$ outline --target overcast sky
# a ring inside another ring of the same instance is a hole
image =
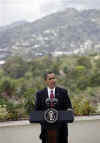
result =
[[[0,0],[0,26],[1,26],[13,23],[14,22],[24,20],[33,21],[41,17],[49,14],[60,10],[64,10],[64,8],[71,7],[73,7],[79,9],[86,9],[90,8],[92,9],[97,8],[95,9],[100,9],[100,0]]]

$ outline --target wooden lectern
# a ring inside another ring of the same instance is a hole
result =
[[[38,123],[45,122],[47,125],[47,143],[59,143],[59,138],[58,140],[59,134],[59,129],[56,125],[56,123],[60,124],[61,123],[72,123],[74,119],[73,111],[71,109],[66,111],[57,111],[56,109],[49,106],[47,106],[51,108],[46,109],[48,110],[42,111],[33,111],[30,115],[30,123]],[[50,100],[49,103],[51,102]]]
[[[58,135],[58,130],[54,128],[55,129],[48,129],[47,132],[47,142],[50,143],[58,143],[58,137],[59,133]]]

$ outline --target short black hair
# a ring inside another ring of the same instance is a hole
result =
[[[47,79],[48,74],[52,74],[52,73],[56,74],[52,71],[47,71],[49,72],[45,72],[44,75],[44,80],[48,80]]]

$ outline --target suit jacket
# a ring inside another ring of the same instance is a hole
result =
[[[68,94],[67,90],[59,87],[56,87],[55,90],[55,99],[56,97],[58,99],[58,103],[55,108],[55,109],[60,110],[67,110],[68,108],[72,108],[72,105],[69,97]],[[45,101],[48,97],[48,93],[47,88],[44,88],[44,89],[37,92],[36,97],[35,106],[35,110],[41,110],[43,111],[47,109],[48,108]],[[60,128],[60,137],[61,141],[68,136],[68,129],[67,124],[64,123],[60,124],[61,125],[55,123],[56,127],[59,128]],[[41,123],[41,131],[40,138],[43,140],[45,140],[46,136],[46,128],[49,126],[45,123]]]
[[[63,88],[57,87],[55,89],[55,99],[56,97],[58,99],[58,103],[56,107],[54,107],[58,110],[67,110],[68,108],[72,108],[72,107],[68,94],[67,90]],[[47,88],[45,88],[42,90],[37,92],[36,97],[35,106],[35,110],[42,110],[42,111],[47,109],[47,105],[46,105],[45,101],[48,97],[48,93]]]
[[[55,108],[55,109],[59,111],[60,110],[67,110],[68,108],[72,108],[72,105],[69,97],[68,94],[67,90],[63,88],[57,87],[55,89],[55,98],[59,99],[58,100],[58,103]],[[36,97],[35,106],[35,110],[39,110],[43,111],[47,109],[48,108],[46,104],[46,102],[45,102],[48,97],[48,93],[47,88],[45,88],[42,90],[37,92]],[[64,125],[65,127],[65,124],[61,124]],[[43,126],[45,125],[43,124],[42,124]]]

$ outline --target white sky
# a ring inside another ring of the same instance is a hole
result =
[[[15,21],[24,20],[28,20],[26,19],[31,20],[33,17],[33,19],[41,17],[40,16],[40,5],[38,3],[39,0],[0,0],[0,25],[2,24],[6,25],[4,24],[8,24],[14,21],[15,23]]]
[[[5,25],[10,24],[17,21],[24,20],[33,21],[41,17],[42,16],[61,10],[67,7],[72,7],[80,9],[89,8],[100,8],[100,0],[0,0],[0,26],[1,26]]]

